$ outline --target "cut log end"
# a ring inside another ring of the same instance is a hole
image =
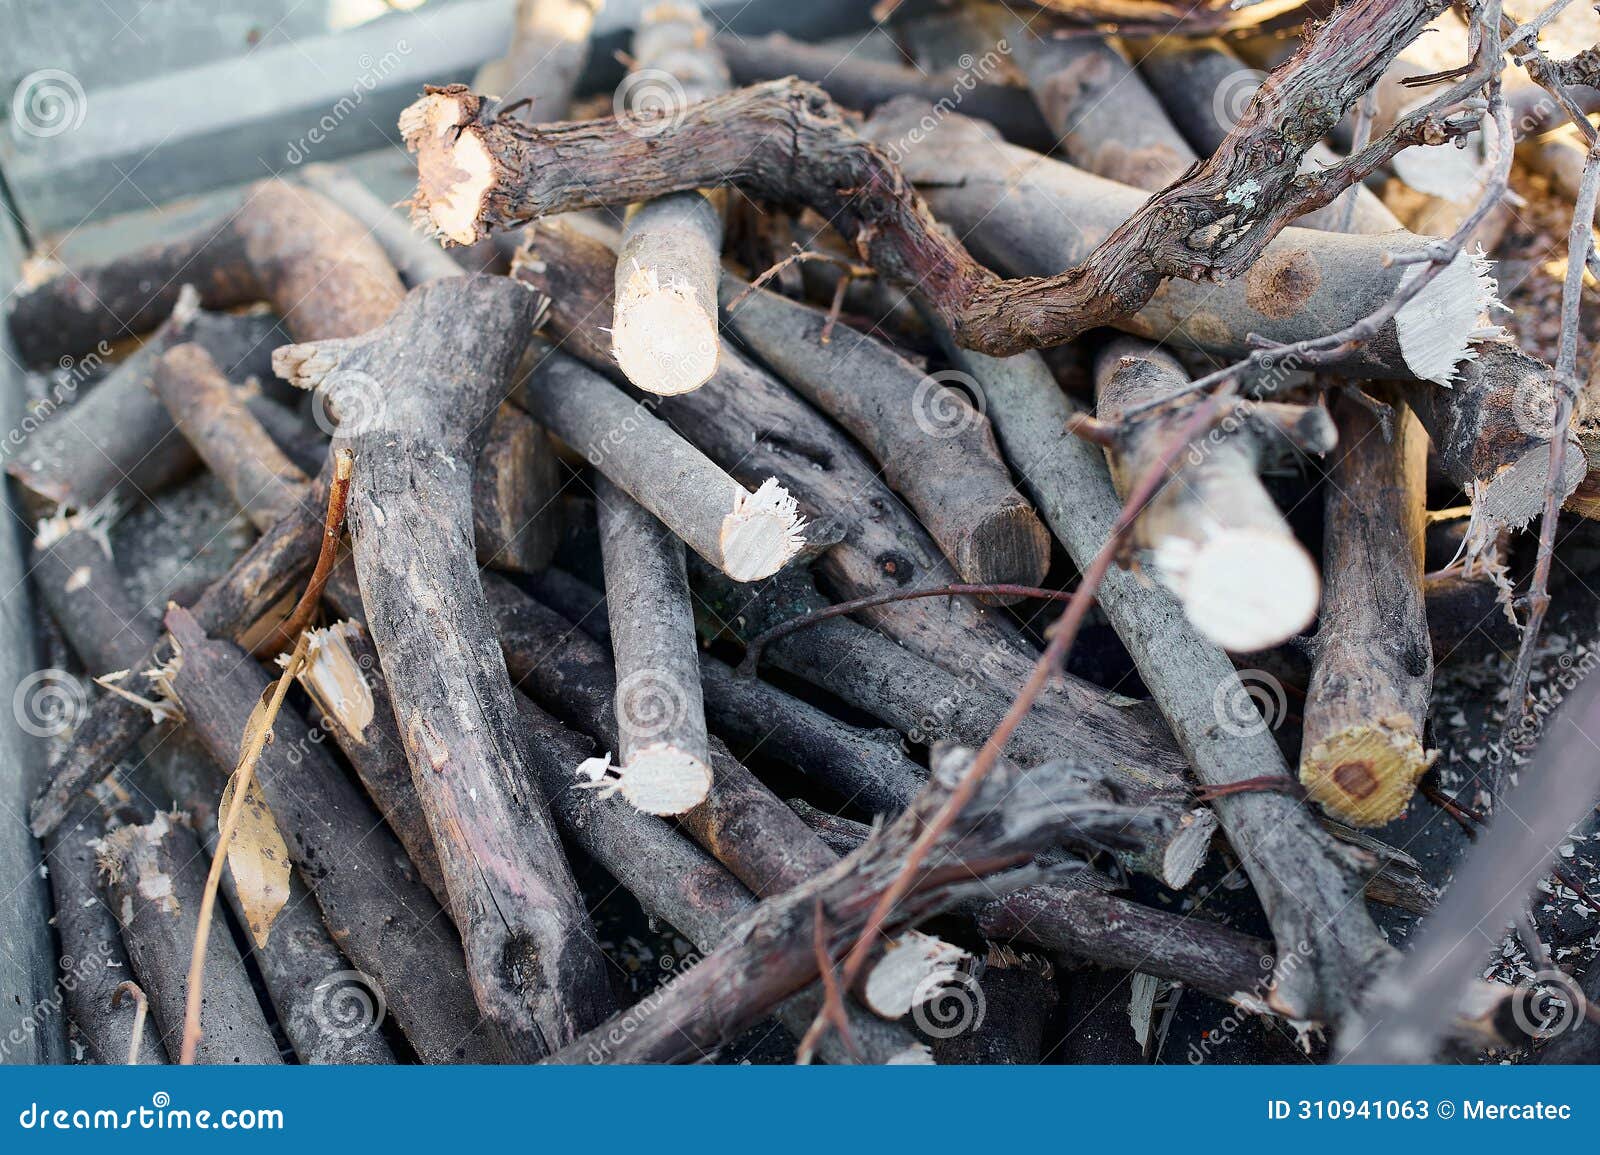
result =
[[[609,755],[587,759],[576,768],[581,787],[598,789],[604,798],[619,792],[630,805],[643,812],[662,817],[678,816],[692,810],[708,797],[712,784],[712,771],[698,758],[668,743],[653,743],[639,749],[625,766],[610,765]]]
[[[710,378],[718,366],[719,350],[715,302],[702,302],[691,286],[661,280],[655,268],[636,268],[628,277],[617,297],[612,332],[612,350],[624,374],[638,388],[657,395],[676,395],[697,389]]]
[[[1412,720],[1405,715],[1347,727],[1324,738],[1302,758],[1299,777],[1310,798],[1322,806],[1330,816],[1357,827],[1379,827],[1401,816],[1432,759],[1424,750]]]
[[[1394,322],[1401,354],[1408,368],[1421,380],[1448,386],[1462,361],[1476,358],[1471,342],[1501,335],[1499,329],[1488,322],[1489,311],[1502,308],[1497,296],[1497,287],[1487,259],[1480,253],[1462,252],[1396,313]],[[1411,265],[1401,280],[1402,287],[1421,274],[1425,265]]]
[[[954,562],[959,573],[968,581],[987,584],[1013,584],[1036,586],[1043,581],[1049,569],[1051,540],[1049,533],[1032,507],[1024,503],[998,507],[969,533],[959,546]],[[993,599],[998,605],[1018,599]]]
[[[408,150],[416,154],[419,179],[412,210],[414,222],[442,240],[466,246],[483,238],[478,219],[486,196],[494,181],[494,163],[474,124],[480,99],[457,87],[429,93],[402,111],[398,126]]]
[[[943,988],[954,980],[960,967],[971,960],[967,952],[936,937],[912,931],[892,943],[869,973],[864,984],[863,998],[869,1008],[881,1017],[892,1020],[902,1018],[915,1008],[935,998]]]
[[[799,514],[796,501],[775,478],[769,478],[752,494],[742,494],[722,523],[719,539],[724,572],[737,581],[750,582],[773,576],[804,547],[803,530],[806,524]]]
[[[1254,652],[1277,645],[1305,629],[1315,617],[1321,594],[1320,576],[1310,555],[1292,538],[1255,529],[1226,530],[1211,537],[1177,567],[1158,558],[1164,568],[1181,569],[1181,595],[1189,621],[1209,640],[1232,652]]]
[[[1475,513],[1489,533],[1498,528],[1521,529],[1543,512],[1550,462],[1550,447],[1537,444],[1512,464],[1502,469],[1484,485],[1477,487],[1472,496]],[[1588,459],[1576,439],[1569,439],[1560,490],[1564,500],[1575,495],[1586,480],[1589,466]],[[1592,517],[1580,502],[1568,502],[1568,507]]]

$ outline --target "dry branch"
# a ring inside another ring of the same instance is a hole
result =
[[[383,250],[406,285],[411,287],[439,278],[464,275],[465,271],[434,241],[413,229],[405,215],[379,198],[358,178],[338,166],[312,163],[295,172],[295,179],[341,208],[364,227]]]
[[[560,352],[549,352],[524,382],[519,397],[529,411],[710,563],[742,582],[771,576],[791,560],[803,544],[803,523],[793,498],[776,480],[767,479],[752,493],[654,415],[604,379]]]
[[[1211,437],[1186,454],[1182,465],[1137,520],[1131,544],[1149,552],[1159,577],[1179,599],[1191,624],[1214,645],[1245,653],[1268,649],[1302,631],[1316,616],[1322,587],[1316,568],[1257,476],[1261,454],[1254,431],[1246,427],[1224,437]],[[1125,411],[1166,398],[1190,382],[1176,359],[1156,348],[1128,338],[1110,343],[1099,355],[1096,372],[1097,418],[1118,430],[1107,454],[1118,495],[1125,499],[1136,483],[1178,435],[1196,398],[1124,425]],[[1331,428],[1321,444],[1333,441]]]
[[[517,573],[533,573],[545,567],[553,556],[560,538],[559,506],[561,483],[559,464],[544,430],[519,409],[503,403],[495,411],[473,471],[473,518],[475,551],[480,565]]]
[[[611,344],[619,366],[631,382],[650,393],[670,394],[696,389],[714,372],[718,358],[717,291],[723,234],[720,204],[691,189],[631,207],[617,257]],[[637,120],[640,132],[651,133],[693,103],[728,91],[728,75],[710,28],[696,3],[659,3],[644,10],[632,41],[632,70],[615,94],[618,111]]]
[[[155,365],[151,386],[185,440],[194,447],[207,467],[222,480],[231,493],[242,498],[239,505],[257,528],[264,531],[293,511],[309,490],[309,480],[237,400],[234,391],[211,355],[199,344],[185,343],[167,351]]]
[[[264,300],[271,303],[295,340],[304,341],[356,334],[381,323],[399,303],[404,292],[391,264],[364,227],[334,204],[316,194],[275,179],[251,186],[242,206],[222,220],[209,222],[187,235],[92,266],[67,271],[16,296],[9,321],[18,350],[32,364],[94,349],[98,343],[150,331],[173,311],[183,284],[193,284],[205,308],[222,309]]]
[[[472,465],[482,447],[490,417],[506,393],[540,307],[537,296],[512,280],[479,276],[440,280],[414,289],[391,321],[361,338],[288,346],[274,354],[278,373],[301,387],[330,389],[336,407],[381,381],[384,396],[354,427],[342,422],[334,446],[351,448],[358,464],[350,502],[351,537],[371,634],[380,655],[417,790],[433,833],[478,1004],[511,1055],[527,1060],[553,1051],[603,1016],[610,1003],[601,957],[543,801],[529,780],[525,739],[515,727],[515,702],[480,586],[472,545]],[[403,557],[388,546],[396,539],[408,545]]]
[[[1332,405],[1341,440],[1331,459],[1324,494],[1324,567],[1326,594],[1304,714],[1300,778],[1310,797],[1336,818],[1363,827],[1384,825],[1401,814],[1431,760],[1421,745],[1432,683],[1433,663],[1422,585],[1427,440],[1396,390],[1376,393],[1393,410],[1394,428],[1386,432],[1368,403],[1344,393]]]
[[[682,542],[641,506],[601,474],[595,488],[618,689],[616,697],[617,747],[615,773],[595,781],[608,791],[620,791],[631,804],[658,816],[681,814],[704,801],[712,784],[694,624]]]
[[[863,146],[822,92],[795,80],[755,86],[691,106],[666,129],[643,140],[614,119],[530,128],[491,115],[480,98],[458,85],[432,91],[402,114],[401,132],[419,159],[418,216],[451,241],[464,244],[539,216],[718,184],[736,184],[751,195],[813,207],[857,244],[863,258],[882,274],[916,286],[963,343],[995,354],[1058,343],[1140,307],[1168,276],[1227,278],[1245,271],[1287,221],[1327,202],[1425,130],[1437,136],[1467,127],[1420,111],[1345,166],[1297,176],[1300,157],[1327,133],[1397,53],[1446,5],[1444,0],[1414,0],[1408,4],[1341,7],[1263,89],[1223,147],[1183,182],[1150,199],[1079,267],[1041,279],[1005,282],[986,272],[942,232],[884,153]]]
[[[951,115],[907,150],[901,167],[941,220],[960,233],[983,262],[1014,277],[1044,277],[1061,263],[1088,262],[1103,238],[1119,235],[1162,197],[1146,201],[1147,194],[999,141],[988,128],[959,115]],[[1124,331],[1156,341],[1178,338],[1218,357],[1241,358],[1256,348],[1252,334],[1269,343],[1289,345],[1341,329],[1385,304],[1416,267],[1387,261],[1386,254],[1416,253],[1430,242],[1404,233],[1360,238],[1292,227],[1283,229],[1237,277],[1221,285],[1169,281],[1161,291],[1106,320]],[[1484,335],[1484,313],[1493,300],[1493,283],[1472,256],[1462,255],[1371,339],[1343,352],[1332,367],[1340,371],[1447,383],[1469,352],[1469,342]],[[882,142],[902,138],[920,123],[926,110],[908,102],[883,107],[863,127],[870,139]]]
[[[376,1022],[347,1024],[339,1016],[338,995],[330,997],[322,984],[352,970],[323,919],[317,899],[298,870],[290,871],[287,898],[273,923],[267,942],[250,946],[281,1028],[301,1064],[390,1064],[396,1061]],[[192,734],[170,737],[148,755],[149,774],[142,780],[146,793],[161,789],[174,805],[185,810],[208,855],[215,856],[219,849],[219,804],[231,767],[222,767],[209,756]],[[249,923],[230,871],[223,876],[223,891],[241,927]]]
[[[893,489],[903,497],[966,582],[1038,585],[1049,567],[1049,535],[1017,488],[996,444],[986,416],[955,389],[917,369],[885,345],[844,325],[832,325],[829,341],[820,340],[829,323],[826,315],[764,290],[755,290],[731,275],[722,280],[728,327],[741,342],[812,404],[834,419],[868,451]]]

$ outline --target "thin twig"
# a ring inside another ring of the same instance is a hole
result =
[[[1576,371],[1579,316],[1585,268],[1597,198],[1600,194],[1600,139],[1588,151],[1569,232],[1568,263],[1563,288],[1560,343],[1553,381],[1557,395],[1550,444],[1549,471],[1542,517],[1536,565],[1527,596],[1528,615],[1509,685],[1509,697],[1503,732],[1508,733],[1522,721],[1526,706],[1526,696],[1537,642],[1549,605],[1548,585],[1561,498],[1560,488],[1568,447],[1568,435],[1578,383]],[[1498,767],[1491,777],[1491,797],[1498,797],[1501,776]]]
[[[1073,592],[1007,583],[951,583],[935,587],[878,593],[831,605],[790,619],[759,634],[747,643],[745,656],[737,669],[741,674],[753,675],[764,649],[772,643],[794,632],[830,619],[887,604],[931,597],[960,596],[1020,597],[1060,602],[1070,602]]]
[[[354,456],[349,448],[335,450],[335,468],[329,491],[323,538],[312,575],[304,592],[287,618],[252,650],[252,657],[263,658],[275,656],[295,640],[310,623],[319,603],[325,586],[337,562],[339,545],[343,530]]]

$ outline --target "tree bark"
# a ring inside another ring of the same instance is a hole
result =
[[[608,789],[618,789],[631,804],[657,815],[679,815],[704,801],[712,785],[694,620],[686,574],[683,543],[650,514],[602,475],[596,479],[597,508],[617,682],[616,717],[618,742],[614,777],[599,779]]]
[[[352,427],[342,423],[333,445],[350,447],[358,464],[349,504],[349,525],[369,628],[382,662],[417,791],[429,820],[479,1006],[510,1055],[526,1061],[551,1052],[602,1018],[611,1004],[602,958],[543,800],[531,786],[525,738],[514,728],[514,699],[480,584],[472,546],[472,470],[494,408],[505,396],[539,308],[537,297],[508,278],[475,277],[444,280],[415,289],[389,323],[360,338],[284,347],[274,355],[279,374],[303,387],[330,387],[339,406],[347,390],[365,392],[370,382],[384,383],[383,401]],[[403,540],[404,556],[389,546]]]

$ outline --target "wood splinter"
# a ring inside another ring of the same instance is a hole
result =
[[[682,539],[697,554],[736,581],[751,582],[773,575],[792,559],[802,547],[804,524],[794,497],[773,477],[751,493],[649,411],[648,404],[634,402],[602,377],[566,355],[552,352],[544,356],[524,385],[521,397],[532,414]]]
[[[712,781],[693,615],[690,603],[683,543],[629,496],[602,475],[596,478],[597,507],[617,677],[616,710],[619,747],[616,766],[595,775],[589,785],[620,793],[637,808],[658,815],[679,815],[699,805],[710,792]]]
[[[1303,630],[1314,619],[1320,599],[1321,581],[1314,561],[1296,538],[1257,476],[1258,447],[1247,428],[1226,436],[1212,437],[1192,445],[1181,467],[1152,500],[1134,526],[1134,545],[1149,552],[1159,577],[1182,602],[1187,618],[1203,636],[1225,649],[1248,653],[1275,646]],[[1186,386],[1189,379],[1175,359],[1156,348],[1130,339],[1113,341],[1100,355],[1096,367],[1099,420],[1119,423],[1125,411]],[[1122,427],[1107,453],[1118,494],[1125,498],[1134,482],[1161,456],[1193,407],[1184,405]]]

